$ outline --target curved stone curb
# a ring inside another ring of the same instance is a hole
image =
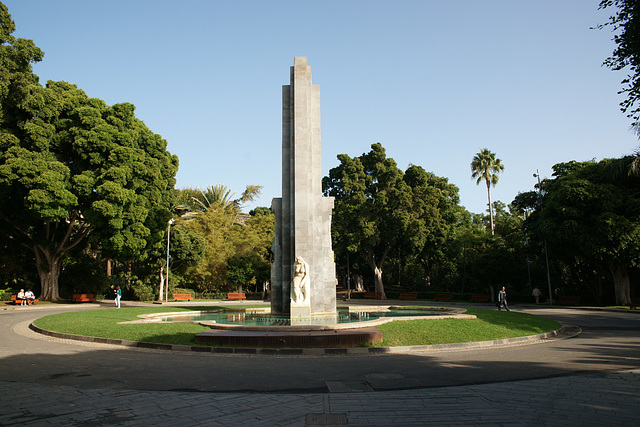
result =
[[[411,346],[385,347],[324,348],[283,349],[273,348],[246,348],[195,346],[154,343],[77,335],[49,331],[38,327],[32,323],[28,326],[32,331],[55,338],[66,339],[136,348],[160,350],[222,354],[255,355],[273,355],[292,356],[311,355],[315,356],[326,355],[367,355],[437,351],[485,348],[531,343],[560,336],[566,332],[565,324],[558,330],[542,334],[489,341]],[[578,332],[565,338],[570,338],[579,334],[581,331],[577,326]]]

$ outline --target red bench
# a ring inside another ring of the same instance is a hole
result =
[[[241,300],[245,300],[246,298],[245,293],[227,293],[227,299],[232,300],[236,300],[234,299]]]
[[[365,292],[364,298],[375,299],[382,299],[382,293],[380,292]]]
[[[475,294],[471,296],[471,302],[489,302],[490,298],[490,296],[489,295],[479,294]]]
[[[172,294],[174,301],[183,300],[189,301],[193,299],[192,295],[189,293],[176,293]]]
[[[401,293],[399,297],[400,300],[416,300],[418,296],[418,293]]]
[[[434,299],[437,301],[447,301],[451,302],[453,299],[453,294],[449,293],[444,293],[442,294],[436,294]]]
[[[73,294],[72,298],[73,302],[95,302],[96,300],[94,294]]]
[[[21,301],[22,303],[23,299],[18,299],[17,295],[11,295],[11,301],[14,302],[15,305],[21,305]],[[36,299],[32,301],[34,304],[40,300]],[[23,301],[27,301],[26,299]]]

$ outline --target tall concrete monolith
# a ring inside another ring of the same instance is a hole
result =
[[[273,198],[272,209],[275,215],[275,236],[272,248],[274,258],[271,269],[271,312],[281,314],[289,313],[292,318],[336,313],[336,279],[334,258],[331,241],[331,214],[333,207],[333,197],[322,197],[320,110],[320,96],[319,85],[312,84],[311,73],[306,57],[296,57],[290,71],[290,85],[283,85],[282,146],[282,198]]]

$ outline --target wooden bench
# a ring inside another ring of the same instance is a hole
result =
[[[580,302],[580,297],[578,296],[559,296],[558,299],[558,304],[563,305],[571,305],[578,306]]]
[[[191,301],[193,298],[191,294],[189,293],[174,293],[172,294],[174,301],[182,300]]]
[[[382,293],[380,292],[365,292],[364,298],[375,299],[382,299]]]
[[[73,302],[95,302],[96,300],[94,294],[73,294],[72,298]]]
[[[11,301],[16,305],[21,305],[22,299],[18,299],[17,295],[11,295]],[[40,300],[36,299],[32,301],[33,303],[34,304]],[[23,301],[27,301],[26,299]]]
[[[245,300],[246,298],[245,293],[241,293],[238,292],[234,293],[227,293],[227,299],[232,300]]]
[[[418,296],[418,293],[409,292],[407,293],[401,293],[399,297],[400,300],[416,300]]]
[[[434,298],[437,301],[447,301],[451,302],[453,299],[453,294],[449,293],[444,293],[442,294],[436,294]]]
[[[489,295],[479,294],[475,294],[471,296],[471,302],[488,302],[490,301],[490,297]]]
[[[636,309],[639,305],[640,307],[640,298],[631,298],[631,302],[629,305],[630,309]]]

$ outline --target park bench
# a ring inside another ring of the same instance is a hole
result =
[[[400,300],[416,300],[418,296],[418,293],[409,292],[407,293],[401,293],[399,297]]]
[[[558,299],[558,304],[563,305],[571,305],[578,306],[580,302],[580,297],[578,296],[559,296]]]
[[[475,294],[471,296],[471,302],[489,302],[490,298],[490,296],[489,295],[479,294]]]
[[[15,305],[20,305],[23,300],[18,298],[17,295],[11,295],[11,301],[13,301]],[[32,301],[34,304],[40,300],[36,299]]]
[[[192,295],[189,293],[174,293],[172,294],[174,301],[183,300],[189,301],[193,299]]]
[[[95,302],[96,300],[94,294],[73,294],[72,298],[73,302]]]
[[[451,302],[453,299],[453,294],[449,293],[442,293],[440,294],[436,294],[434,299],[437,301],[447,301]]]
[[[631,302],[629,305],[630,309],[636,309],[639,305],[640,307],[640,298],[631,298]]]
[[[245,293],[235,292],[237,293],[227,293],[227,299],[232,300],[236,299],[239,300],[245,300],[246,298]]]
[[[380,292],[365,292],[364,298],[375,299],[382,299],[382,293]]]

